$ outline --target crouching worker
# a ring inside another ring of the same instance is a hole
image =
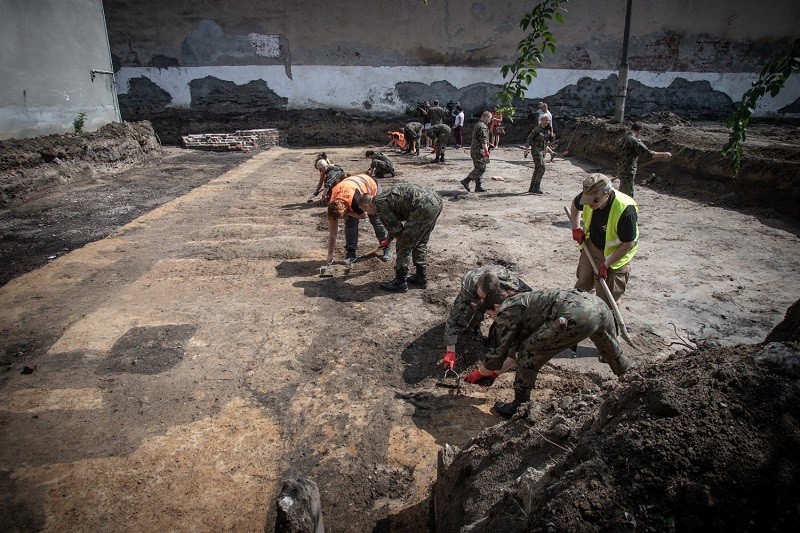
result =
[[[487,289],[500,287],[511,295],[532,290],[520,277],[501,265],[490,265],[471,270],[463,276],[460,291],[454,301],[448,318],[445,324],[444,339],[446,346],[446,352],[440,363],[447,368],[453,369],[456,361],[456,345],[459,334],[468,328],[475,332],[479,332],[479,327],[485,315],[482,299],[486,295]]]
[[[407,292],[408,283],[427,288],[426,261],[428,240],[441,212],[443,204],[442,199],[435,191],[413,184],[398,184],[375,196],[365,195],[360,196],[359,205],[366,213],[378,215],[388,231],[388,238],[380,244],[388,246],[392,239],[397,239],[396,252],[395,280],[379,284],[382,289],[397,292]],[[417,270],[413,276],[408,277],[409,263],[411,259],[415,265]]]
[[[324,151],[318,155],[314,165],[319,172],[319,180],[316,188],[309,197],[308,202],[312,202],[314,197],[325,191],[322,198],[323,204],[329,201],[332,188],[348,176],[345,170],[341,167],[330,162]]]
[[[330,202],[327,209],[329,230],[327,256],[328,264],[332,263],[334,250],[338,231],[338,220],[345,218],[345,263],[349,264],[355,261],[359,234],[359,223],[361,219],[368,217],[373,227],[379,243],[387,239],[387,230],[375,214],[368,214],[359,207],[359,200],[366,195],[372,196],[379,192],[380,188],[372,177],[362,174],[345,178],[332,188]],[[387,262],[391,260],[392,253],[390,248],[386,246],[381,257],[383,261]]]
[[[498,414],[507,419],[514,415],[522,403],[529,401],[539,371],[547,362],[562,351],[589,337],[605,358],[615,375],[620,376],[635,365],[631,360],[624,356],[616,337],[616,328],[612,313],[604,301],[594,295],[574,289],[570,290],[550,289],[523,293],[511,296],[503,288],[488,292],[483,301],[487,314],[496,321],[489,354],[479,368],[464,379],[469,382],[475,382],[495,371],[501,370],[509,354],[517,353],[517,367],[514,385],[515,396],[512,402],[496,402],[494,407]]]
[[[368,171],[368,174],[378,179],[385,177],[394,177],[395,169],[392,161],[388,156],[381,152],[376,152],[369,149],[366,153],[366,157],[371,159],[372,161],[371,165]]]

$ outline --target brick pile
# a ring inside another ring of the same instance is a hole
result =
[[[185,148],[190,148],[223,151],[241,151],[246,152],[256,148],[280,145],[280,135],[278,129],[267,129],[238,130],[232,134],[226,133],[215,133],[193,134],[182,136],[182,143]]]

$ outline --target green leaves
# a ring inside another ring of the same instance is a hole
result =
[[[726,126],[732,130],[728,142],[722,147],[722,155],[730,158],[730,165],[735,178],[741,170],[741,162],[743,154],[743,148],[742,144],[746,138],[746,130],[750,119],[757,106],[758,100],[768,92],[772,98],[777,96],[792,73],[800,67],[800,38],[793,43],[791,51],[787,54],[779,56],[765,65],[761,72],[759,79],[753,82],[750,89],[744,93],[738,108],[726,119]]]
[[[562,12],[567,12],[562,6],[570,0],[543,0],[530,11],[524,15],[520,22],[521,30],[530,32],[519,43],[517,47],[517,57],[513,63],[505,65],[501,68],[503,78],[509,78],[500,88],[494,96],[499,103],[503,114],[513,121],[514,109],[513,103],[515,99],[523,99],[528,87],[538,75],[536,70],[541,63],[545,53],[554,54],[556,49],[556,38],[549,29],[549,24],[553,19],[560,24],[564,24],[564,18]]]

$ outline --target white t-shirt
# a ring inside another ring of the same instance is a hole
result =
[[[463,111],[462,111],[455,115],[454,122],[454,127],[461,126],[463,126],[465,116]]]

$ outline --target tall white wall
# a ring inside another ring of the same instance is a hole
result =
[[[92,131],[110,122],[120,120],[112,76],[98,73],[92,80],[91,70],[112,71],[102,0],[0,0],[0,103],[0,139],[32,137],[45,134],[73,132],[73,122],[81,112],[87,113],[84,131]]]

